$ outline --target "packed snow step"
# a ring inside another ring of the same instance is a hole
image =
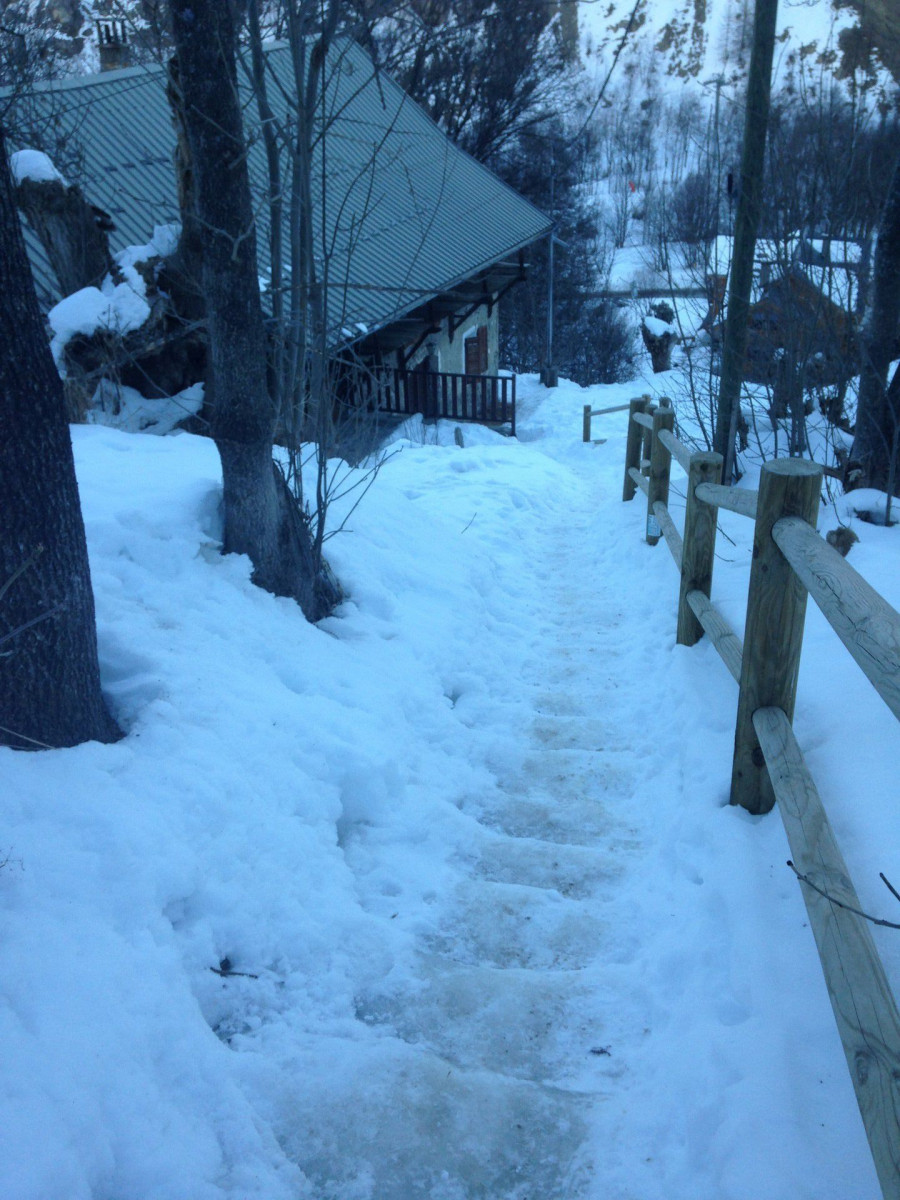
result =
[[[463,1200],[522,1200],[586,1195],[590,1171],[581,1156],[590,1104],[608,1095],[623,1068],[603,1040],[609,996],[595,972],[597,962],[623,960],[619,935],[610,936],[601,905],[614,897],[625,854],[636,845],[633,834],[602,802],[610,790],[626,795],[641,764],[632,752],[622,753],[614,722],[604,717],[584,718],[585,694],[596,676],[594,712],[601,713],[609,672],[604,653],[573,658],[569,649],[594,602],[588,576],[559,587],[565,545],[571,547],[572,531],[553,522],[540,532],[539,574],[547,576],[541,606],[527,627],[537,631],[518,668],[532,708],[517,755],[504,745],[495,754],[496,786],[462,796],[459,813],[471,823],[459,860],[467,875],[448,892],[435,895],[433,917],[417,932],[414,959],[404,971],[392,971],[356,995],[356,1016],[369,1028],[406,1044],[414,1054],[417,1104],[441,1110],[440,1121],[399,1135],[378,1127],[377,1137],[386,1139],[373,1166],[390,1159],[391,1173],[369,1178],[370,1194],[388,1200],[419,1194]],[[466,1158],[454,1144],[459,1125],[485,1104],[494,1110],[487,1124],[477,1123],[478,1162]],[[470,700],[471,682],[460,681],[447,692],[454,709]],[[428,1163],[442,1162],[446,1177],[436,1177]],[[515,627],[515,610],[497,614]],[[315,1173],[304,1154],[304,1172]],[[416,1141],[419,1155],[407,1152]]]
[[[503,1075],[561,1086],[572,1073],[573,1062],[587,1055],[595,1045],[599,1026],[587,1021],[586,1013],[597,1003],[588,980],[575,980],[561,972],[482,966],[458,966],[449,971],[443,957],[422,957],[418,990],[398,993],[382,987],[358,997],[358,1016],[368,1024],[386,1026],[406,1042],[423,1045],[458,1068],[484,1070]]]
[[[528,886],[551,889],[563,895],[581,899],[591,896],[607,896],[621,874],[622,868],[609,853],[601,852],[594,846],[556,843],[549,847],[546,840],[499,836],[483,845],[472,868],[477,876],[496,882],[517,882]]]

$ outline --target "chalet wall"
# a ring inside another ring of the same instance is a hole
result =
[[[488,349],[487,374],[497,374],[499,367],[499,322],[498,307],[496,303],[489,316],[486,304],[480,307],[455,329],[451,340],[449,332],[449,318],[442,319],[440,333],[432,335],[407,362],[407,367],[414,368],[431,355],[438,358],[437,369],[442,372],[465,373],[465,342],[467,335],[474,336],[479,326],[486,325],[488,330]]]

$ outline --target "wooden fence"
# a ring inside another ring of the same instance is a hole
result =
[[[639,489],[647,498],[646,540],[653,545],[664,539],[681,574],[676,627],[678,644],[693,645],[706,633],[740,687],[731,782],[731,801],[755,813],[768,812],[776,803],[785,827],[846,1058],[884,1198],[900,1200],[900,1016],[867,923],[814,782],[793,733],[792,726],[807,596],[811,596],[894,715],[900,719],[900,615],[815,530],[823,469],[803,459],[779,459],[762,466],[759,492],[734,490],[721,485],[722,457],[712,452],[692,452],[674,437],[674,412],[666,399],[657,406],[646,397],[630,401],[623,498],[630,502]],[[756,521],[743,644],[710,600],[718,507]],[[667,507],[672,459],[688,476],[683,532],[678,531]]]
[[[516,376],[471,375],[442,372],[430,372],[387,368],[377,373],[379,408],[385,412],[398,415],[421,413],[428,419],[445,419],[494,425],[511,425],[511,434],[515,437],[516,405]]]
[[[624,404],[602,409],[592,410],[589,405],[584,406],[583,413],[583,442],[587,443],[591,443],[591,423],[592,417],[597,416],[624,411],[629,408],[629,404]],[[606,439],[601,439],[601,442]]]

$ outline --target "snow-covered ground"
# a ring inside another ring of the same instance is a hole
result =
[[[621,61],[625,72],[674,95],[686,89],[707,90],[717,76],[729,84],[746,74],[752,36],[753,6],[744,0],[705,0],[702,4],[689,0],[645,0],[636,6],[634,0],[580,0],[579,21],[585,63],[602,82],[615,48],[621,43],[632,12],[637,10],[635,21],[626,39]],[[835,59],[841,32],[857,24],[851,8],[828,0],[786,0],[778,7],[773,75],[776,86],[796,81],[798,77],[819,78],[824,64]],[[885,71],[880,76],[881,86],[891,87]]]
[[[665,547],[644,544],[642,502],[621,503],[624,413],[594,419],[595,446],[581,444],[581,407],[620,404],[647,384],[548,391],[521,379],[519,441],[467,426],[461,449],[450,427],[414,427],[329,551],[348,599],[320,628],[306,625],[295,606],[252,587],[246,559],[220,557],[219,470],[211,443],[186,435],[157,438],[94,426],[73,429],[92,562],[105,687],[126,736],[119,744],[33,754],[0,751],[6,785],[0,878],[1,1197],[13,1200],[873,1200],[879,1192],[778,814],[756,819],[727,805],[736,688],[709,645],[674,646],[676,575]],[[900,882],[900,835],[895,798],[899,729],[816,611],[810,611],[795,724],[866,908],[894,917],[877,871]],[[740,629],[749,561],[750,524],[724,513],[713,595]],[[850,559],[896,606],[900,601],[898,531],[853,522],[860,539]],[[900,979],[897,932],[873,930],[896,987]]]

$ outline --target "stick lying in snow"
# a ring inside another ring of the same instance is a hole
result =
[[[258,975],[250,973],[237,971],[233,970],[230,960],[227,957],[220,961],[219,967],[211,967],[210,970],[223,977],[244,977],[254,979],[259,979]]]

